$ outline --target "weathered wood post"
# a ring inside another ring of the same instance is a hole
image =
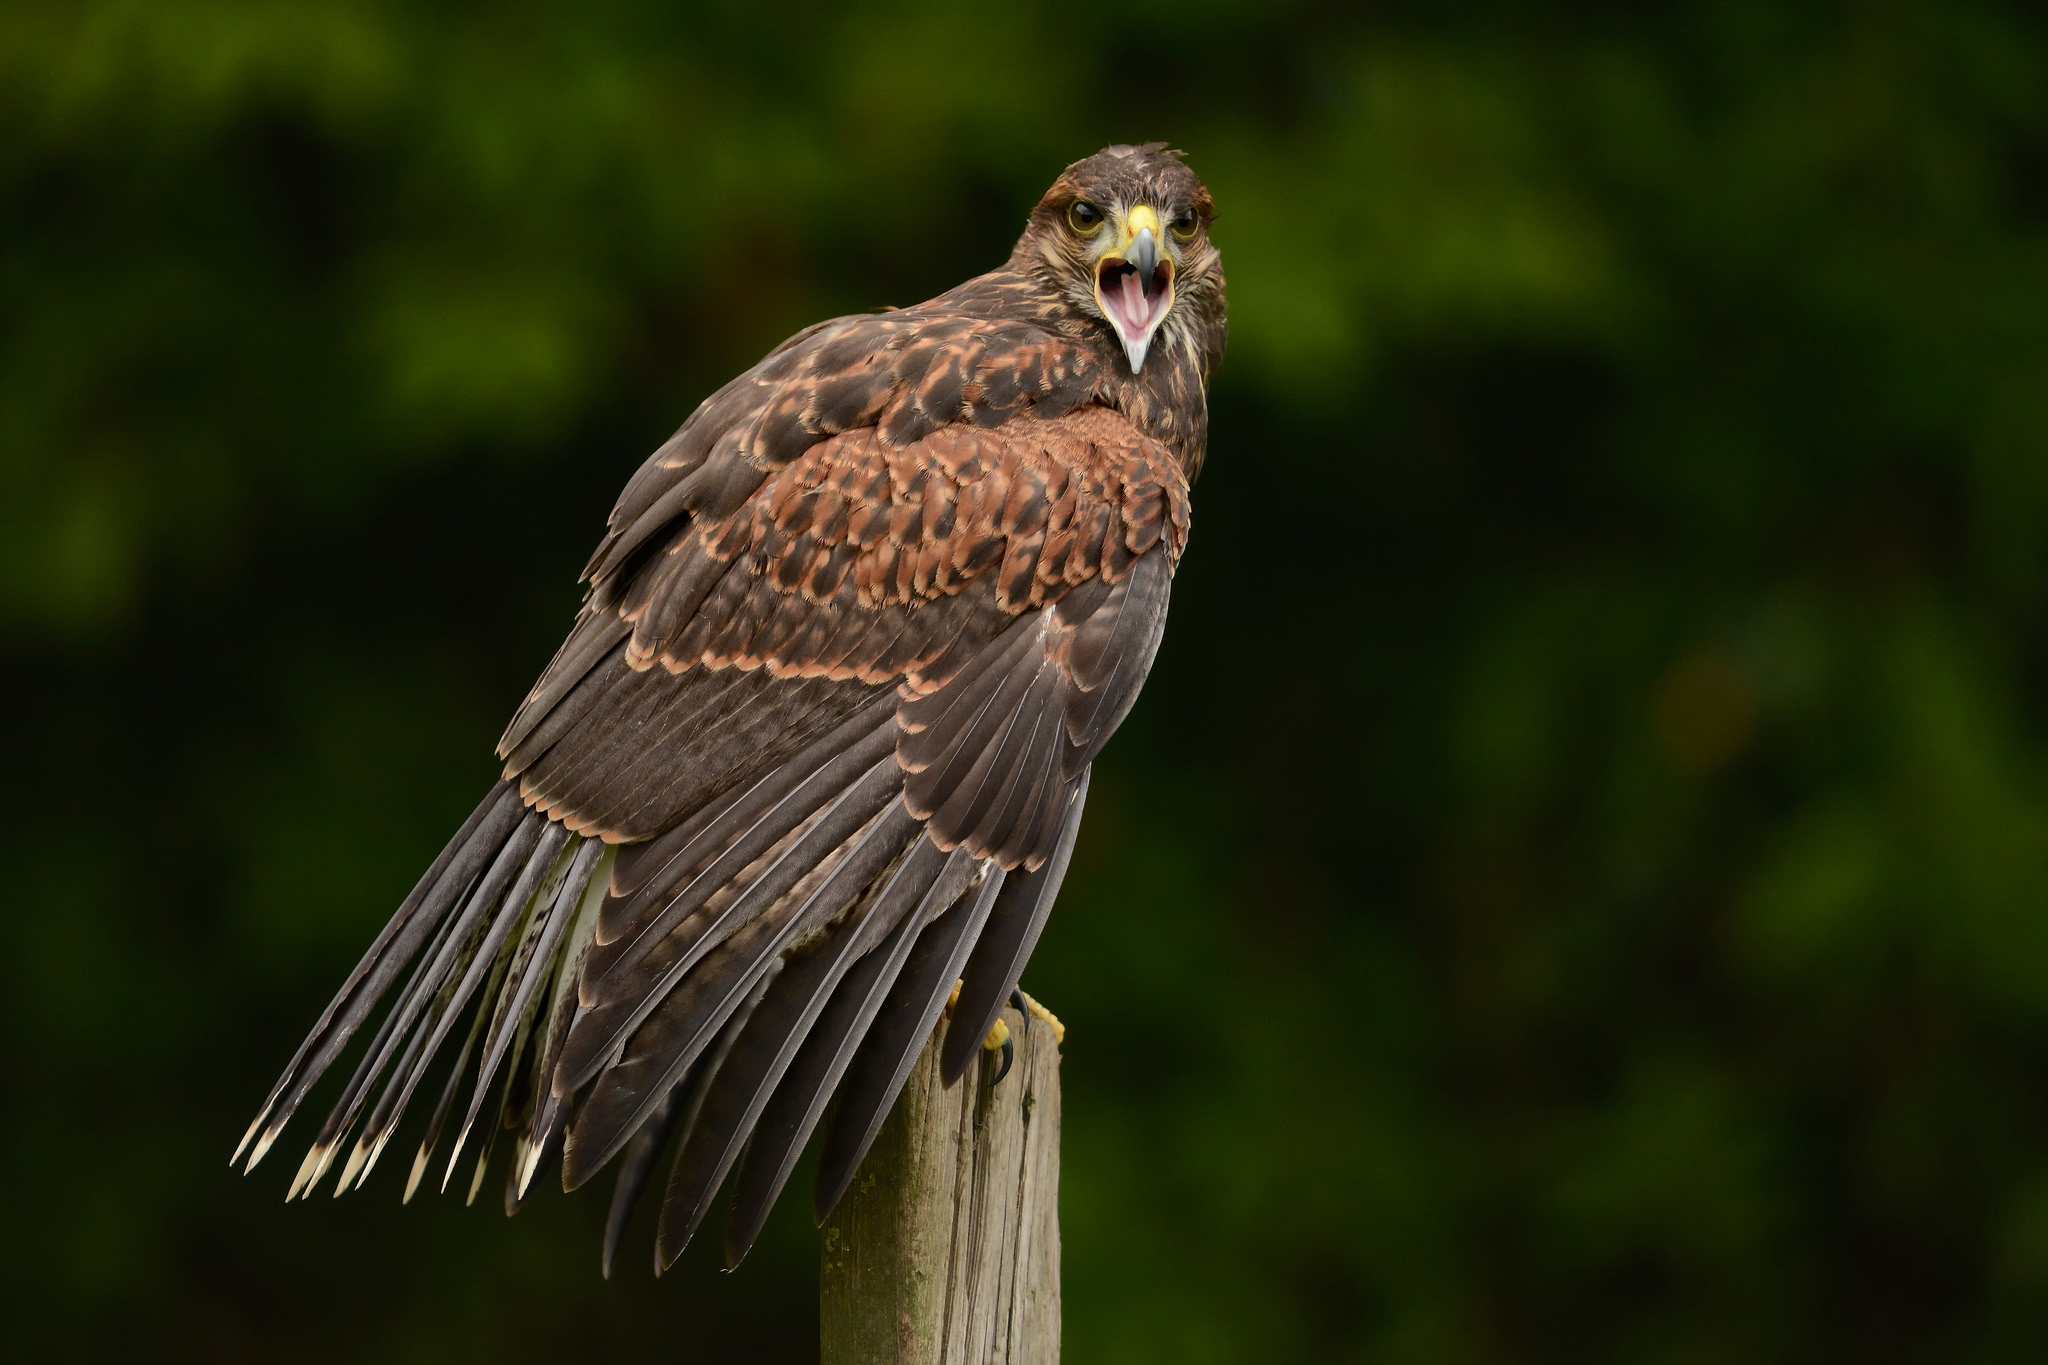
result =
[[[950,1090],[939,1083],[938,1062],[943,1026],[925,1049],[849,1192],[823,1229],[821,1260],[821,1365],[1055,1365],[1060,1345],[1060,1248],[1057,1210],[1060,1118],[1059,1050],[1063,1028],[1034,1002],[1030,1023],[1013,1007],[1002,1015],[1016,1048],[1012,1070],[998,1085],[989,1083],[1001,1066],[1000,1053],[985,1051]]]

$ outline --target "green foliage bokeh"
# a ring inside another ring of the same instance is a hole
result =
[[[999,261],[1034,197],[1063,164],[1112,140],[1172,139],[1216,192],[1234,323],[1171,629],[1144,700],[1102,763],[1074,875],[1027,980],[1068,1022],[1064,1216],[1067,1357],[1081,1361],[2037,1361],[2048,1328],[2048,28],[2017,3],[1329,6],[1268,2],[748,5],[29,0],[0,9],[0,635],[14,801],[0,1024],[12,1070],[0,1139],[10,1340],[66,1358],[801,1360],[815,1354],[814,1241],[795,1199],[736,1277],[696,1252],[656,1283],[634,1247],[609,1285],[596,1274],[602,1196],[543,1197],[512,1223],[448,1197],[399,1208],[393,1170],[347,1201],[281,1206],[294,1153],[242,1180],[224,1162],[249,1113],[363,943],[493,774],[491,740],[574,612],[576,573],[622,480],[702,395],[816,318],[926,297]]]

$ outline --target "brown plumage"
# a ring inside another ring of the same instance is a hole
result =
[[[735,1168],[728,1261],[742,1257],[833,1094],[841,1096],[814,1202],[821,1218],[850,1180],[957,979],[965,978],[944,1065],[956,1077],[1021,971],[1057,892],[1084,806],[1089,764],[1134,702],[1158,645],[1207,435],[1206,380],[1225,343],[1224,289],[1207,192],[1174,152],[1115,146],[1068,168],[1039,203],[1007,264],[921,305],[814,325],[708,398],[627,484],[588,568],[585,608],[500,741],[506,774],[397,913],[302,1046],[243,1141],[251,1168],[400,975],[409,975],[291,1186],[310,1194],[368,1111],[335,1190],[362,1183],[446,1037],[465,1035],[406,1191],[422,1180],[455,1099],[466,1100],[444,1187],[481,1117],[479,1178],[500,1127],[516,1133],[507,1209],[558,1152],[571,1189],[623,1152],[604,1264],[664,1144],[677,1144],[657,1241],[657,1269],[678,1254]]]

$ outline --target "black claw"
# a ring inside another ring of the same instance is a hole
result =
[[[1002,1061],[1001,1068],[990,1083],[991,1089],[1000,1084],[1010,1071],[1014,1061],[1015,1048],[1013,1039],[1006,1037],[1001,1045]]]
[[[1012,989],[1009,998],[1009,1005],[1017,1010],[1023,1016],[1023,1028],[1028,1033],[1031,1023],[1031,1014],[1024,994],[1020,987]]]

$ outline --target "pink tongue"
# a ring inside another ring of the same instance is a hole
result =
[[[1133,338],[1143,335],[1150,321],[1150,307],[1135,271],[1128,271],[1120,278],[1117,294],[1118,312],[1122,314],[1119,322],[1126,335]]]

